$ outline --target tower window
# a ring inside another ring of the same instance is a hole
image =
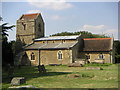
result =
[[[31,56],[31,60],[35,60],[35,55],[32,51]]]
[[[24,30],[26,30],[26,24],[22,23]]]
[[[58,51],[57,56],[57,57],[60,61],[63,57],[62,51]]]
[[[38,24],[38,29],[41,33],[41,24]]]

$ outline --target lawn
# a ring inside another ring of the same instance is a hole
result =
[[[45,66],[46,70],[47,68],[47,73],[43,75],[40,75],[38,71],[38,68],[36,67],[24,66],[20,68],[15,68],[14,73],[14,77],[20,76],[18,77],[24,76],[26,79],[26,84],[23,85],[32,85],[39,88],[117,88],[118,86],[118,65],[116,64],[109,65],[109,64],[104,65],[100,65],[98,66],[103,68],[103,70],[87,70],[84,68],[88,67],[93,66],[95,67],[99,65],[90,65],[92,64],[81,67],[68,67],[64,65],[58,66]],[[11,86],[10,84],[10,80],[7,77],[7,73],[4,72],[4,69],[3,72],[3,79],[2,88],[7,88]],[[74,78],[68,77],[72,74],[76,74],[80,76],[81,77]]]

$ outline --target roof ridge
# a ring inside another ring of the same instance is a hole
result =
[[[39,13],[31,13],[29,14],[22,14],[26,16],[34,15],[41,14]]]

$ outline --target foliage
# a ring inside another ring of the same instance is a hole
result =
[[[23,43],[19,40],[15,41],[11,41],[12,43],[12,49],[15,57],[19,52],[21,52],[23,49]]]
[[[10,26],[5,26],[9,24],[7,23],[3,23],[5,24],[0,25],[0,28],[2,28],[2,32],[1,33],[3,37],[4,37],[9,35],[5,32],[9,32],[7,31],[12,30],[13,27],[16,27],[14,25]]]
[[[120,41],[114,41],[115,53],[115,58],[117,63],[120,63]]]
[[[12,48],[12,44],[7,41],[7,37],[4,37],[2,43],[2,65],[5,66],[7,64],[13,64],[13,52],[11,46]]]
[[[116,56],[117,55],[120,54],[120,41],[114,41],[115,51]]]
[[[104,38],[109,37],[103,34],[104,35],[94,34],[90,33],[92,32],[85,31],[81,31],[79,32],[63,32],[51,35],[52,36],[66,36],[77,35],[81,35],[81,37],[86,38]]]
[[[26,85],[32,85],[39,88],[117,88],[118,86],[118,66],[115,64],[107,66],[100,66],[104,69],[102,70],[88,70],[84,69],[88,66],[82,67],[69,67],[64,65],[60,66],[45,66],[46,70],[47,68],[47,73],[42,75],[43,74],[39,74],[38,69],[37,67],[25,66],[24,66],[20,68],[15,68],[14,77],[22,76],[26,78]],[[3,70],[3,79],[2,86],[5,90],[8,87],[10,87],[10,81],[6,78],[6,74]],[[81,76],[77,78],[69,78],[68,76],[72,74],[76,74]]]
[[[15,26],[14,25],[10,26],[6,26],[9,24],[7,23],[3,23],[5,24],[0,25],[1,30],[2,29],[1,33],[2,37],[2,65],[4,66],[9,63],[9,64],[13,64],[13,54],[12,47],[12,43],[9,43],[7,37],[8,36],[7,32],[10,30],[13,30],[11,29]],[[2,17],[0,17],[0,21],[2,21]]]

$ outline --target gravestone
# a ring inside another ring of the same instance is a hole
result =
[[[70,63],[69,62],[68,67],[83,67],[83,65],[79,63]]]
[[[86,70],[103,70],[103,68],[99,67],[86,67]]]
[[[25,78],[23,77],[14,77],[11,81],[11,85],[14,85],[12,86],[16,85],[20,85],[24,83],[25,83]]]
[[[78,74],[71,74],[67,76],[70,78],[77,78],[81,76]]]
[[[7,88],[11,90],[13,89],[14,90],[20,90],[18,89],[23,90],[30,90],[28,89],[33,90],[40,90],[40,89],[32,85],[26,85],[22,86],[14,86]]]
[[[46,73],[46,70],[44,65],[38,65],[38,69],[39,73],[43,73],[41,74]]]

